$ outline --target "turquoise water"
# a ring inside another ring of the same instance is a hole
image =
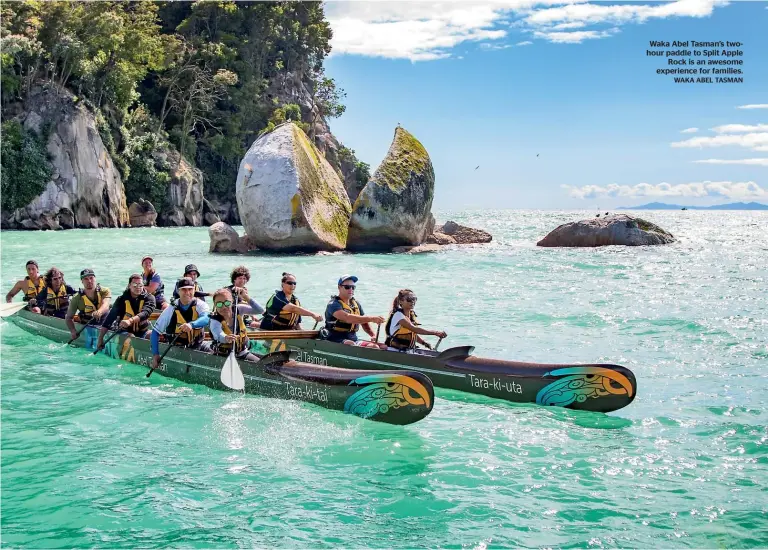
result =
[[[768,212],[643,212],[642,216],[672,232],[680,242],[664,247],[609,247],[597,249],[539,249],[534,242],[561,223],[594,215],[590,212],[501,211],[440,213],[437,221],[451,219],[492,232],[493,243],[427,255],[209,256],[207,228],[2,232],[2,295],[23,273],[27,258],[62,268],[72,285],[82,267],[94,267],[101,283],[120,290],[148,252],[168,284],[191,261],[198,265],[206,291],[228,283],[229,269],[243,261],[251,270],[251,294],[264,303],[285,269],[297,274],[302,304],[321,312],[340,274],[359,275],[357,295],[367,312],[384,314],[400,286],[417,291],[419,315],[425,326],[449,332],[441,347],[475,344],[477,355],[542,362],[613,362],[630,367],[638,378],[638,397],[628,408],[606,415],[514,404],[438,389],[434,412],[423,421],[405,428],[379,424],[302,403],[225,393],[154,376],[147,380],[144,369],[38,338],[2,322],[2,545],[15,548],[128,547],[427,547],[431,548],[556,547],[768,547]]]

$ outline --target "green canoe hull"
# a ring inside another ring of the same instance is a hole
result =
[[[266,340],[265,345],[270,350],[295,350],[299,361],[350,369],[401,369],[420,372],[428,376],[436,386],[521,403],[532,403],[547,406],[558,406],[581,410],[600,412],[611,412],[627,406],[634,400],[637,392],[637,384],[634,374],[626,367],[610,364],[541,364],[481,358],[471,355],[475,347],[467,346],[451,348],[441,352],[420,350],[416,353],[405,353],[345,345],[318,339],[303,338],[298,339]]]
[[[392,424],[405,425],[421,420],[431,412],[434,402],[434,390],[430,379],[422,373],[390,369],[386,371],[349,370],[293,361],[293,355],[284,352],[267,355],[258,362],[238,361],[245,379],[245,393],[285,399],[299,400],[373,420]],[[174,346],[165,356],[155,373],[191,384],[199,384],[216,389],[230,391],[220,380],[220,373],[226,358]],[[149,341],[122,333],[109,341],[101,352],[112,358],[151,368],[152,354]],[[71,336],[64,320],[40,315],[24,310],[8,318],[22,329],[57,342],[67,343]],[[94,352],[98,336],[98,328],[88,326],[73,344]]]

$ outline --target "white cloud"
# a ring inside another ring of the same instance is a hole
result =
[[[717,159],[695,160],[694,163],[709,164],[716,164],[727,165],[725,164],[743,165],[768,166],[768,157],[764,158],[738,159],[733,160]]]
[[[479,2],[441,0],[437,2],[403,2],[371,1],[367,2],[329,1],[324,4],[325,13],[333,31],[331,55],[348,54],[420,61],[440,59],[451,56],[451,49],[462,43],[477,42],[482,44],[502,42],[511,30],[532,34],[536,38],[556,43],[579,43],[585,40],[609,37],[619,31],[617,25],[629,23],[641,23],[651,18],[684,17],[702,17],[710,15],[716,6],[725,5],[725,0],[678,0],[658,5],[637,5],[589,3],[584,0],[486,0]],[[607,23],[615,28],[606,29],[584,28]],[[515,45],[529,45],[532,41],[524,40]]]
[[[745,125],[743,124],[726,124],[728,125],[723,125],[712,128],[712,131],[719,133],[734,133],[757,132],[761,132],[768,131],[768,124]]]
[[[746,147],[758,151],[768,150],[768,132],[753,132],[755,133],[735,134],[727,134],[710,137],[696,137],[681,141],[671,143],[671,147],[682,148],[734,146]]]
[[[627,185],[611,184],[606,186],[590,185],[579,187],[564,185],[560,186],[568,190],[571,197],[582,199],[591,199],[605,197],[627,197],[631,198],[652,197],[693,197],[697,198],[710,197],[715,197],[731,199],[768,199],[768,190],[751,181],[747,182],[741,182],[721,181],[717,182],[706,181],[683,184],[671,184],[666,182],[657,184],[640,183],[632,186]]]
[[[680,133],[694,133],[698,132],[699,129],[694,127],[690,128],[688,128],[680,131]]]
[[[738,106],[735,108],[742,109],[768,109],[768,104],[749,104],[745,105]]]
[[[522,41],[515,44],[517,46],[524,46],[531,45],[534,43],[531,41]]]

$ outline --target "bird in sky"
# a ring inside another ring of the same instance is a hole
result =
[[[536,157],[539,157],[539,154],[537,154]]]
[[[479,164],[475,169],[476,171],[479,167]]]

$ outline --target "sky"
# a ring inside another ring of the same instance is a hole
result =
[[[710,205],[744,201],[768,202],[768,6],[768,2],[697,0],[653,2],[523,0],[412,2],[325,1],[325,12],[334,34],[331,55],[325,61],[326,72],[344,92],[345,114],[329,121],[332,133],[374,171],[386,155],[398,124],[413,134],[427,149],[436,174],[434,208],[603,209],[657,202],[691,205]],[[673,68],[665,57],[648,57],[647,50],[741,50],[742,74],[743,83],[674,83],[673,76],[656,74],[656,69]],[[692,42],[742,42],[741,47],[694,48]],[[670,48],[651,48],[650,40],[670,42]],[[690,41],[687,48],[671,47],[674,40]]]

